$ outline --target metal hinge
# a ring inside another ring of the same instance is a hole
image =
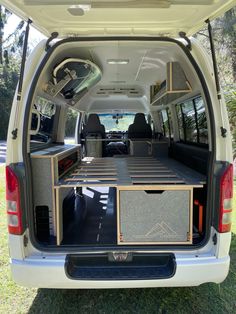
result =
[[[24,247],[27,247],[28,243],[28,237],[25,235],[24,234],[23,241]]]
[[[187,43],[186,47],[191,51],[192,49],[192,45],[190,40],[186,35],[186,33],[181,31],[180,33],[179,31],[179,36],[184,39]]]
[[[11,132],[12,136],[13,137],[11,138],[15,140],[17,137],[18,129],[16,128]]]
[[[48,51],[51,46],[50,45],[50,44],[52,40],[57,38],[59,35],[59,33],[57,32],[53,32],[52,34],[51,32],[51,37],[49,37],[46,43],[45,50],[46,51]]]
[[[216,233],[215,233],[212,239],[214,245],[218,244],[217,243],[217,237]]]
[[[221,129],[221,135],[224,139],[227,135],[227,129],[223,127],[219,128]]]

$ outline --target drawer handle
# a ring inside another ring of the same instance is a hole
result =
[[[161,194],[166,190],[146,190],[144,191],[148,194]]]

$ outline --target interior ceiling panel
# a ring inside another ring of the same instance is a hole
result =
[[[94,62],[99,65],[103,73],[100,84],[105,85],[117,84],[142,85],[151,85],[158,81],[164,80],[166,75],[166,63],[174,58],[166,50],[156,49],[137,48],[133,47],[112,46],[114,47],[98,47],[90,50]],[[128,60],[128,64],[108,64],[109,59],[120,60]]]

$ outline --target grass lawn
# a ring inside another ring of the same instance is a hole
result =
[[[94,290],[64,290],[42,289],[30,289],[17,286],[11,279],[8,262],[7,233],[6,227],[4,179],[4,167],[0,166],[0,313],[88,313],[174,313],[236,313],[236,196],[234,199],[234,214],[233,235],[231,247],[231,266],[229,275],[225,281],[220,285],[212,284],[206,284],[199,287],[189,288],[169,288],[147,289]]]

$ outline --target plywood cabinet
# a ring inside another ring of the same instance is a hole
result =
[[[118,238],[117,240],[119,245],[126,245],[131,244],[135,245],[140,244],[192,244],[192,195],[193,191],[191,187],[168,187],[152,186],[152,190],[148,187],[139,186],[134,188],[130,187],[124,188],[125,187],[119,188],[117,192],[118,208],[117,216],[118,218]]]

